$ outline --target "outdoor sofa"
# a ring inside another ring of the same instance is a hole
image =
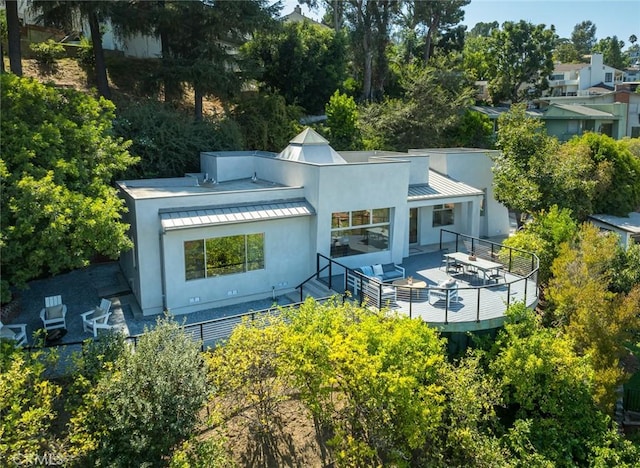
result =
[[[389,263],[385,264],[378,264],[359,267],[352,270],[348,271],[347,278],[348,287],[354,291],[356,295],[360,286],[360,276],[354,273],[359,273],[368,278],[375,279],[384,283],[389,282],[406,277],[405,276],[405,269],[402,267],[393,263]]]

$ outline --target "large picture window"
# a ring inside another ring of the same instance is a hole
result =
[[[379,209],[361,210],[346,212],[336,212],[332,213],[331,247],[330,252],[332,258],[388,250],[389,246],[390,218],[390,208],[377,208]]]
[[[454,204],[447,204],[435,205],[433,208],[433,221],[432,225],[433,227],[453,225],[454,223]]]
[[[184,241],[185,267],[185,279],[189,280],[213,277],[264,269],[264,233],[240,235],[188,241]]]

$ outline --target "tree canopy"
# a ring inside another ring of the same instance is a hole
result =
[[[273,31],[258,32],[242,49],[249,58],[255,60],[259,65],[258,78],[265,89],[276,91],[285,97],[287,104],[301,106],[307,113],[318,114],[322,112],[331,95],[341,87],[346,75],[346,46],[344,36],[324,26],[316,25],[308,21],[298,23],[290,22]]]
[[[586,133],[562,145],[554,138],[547,135],[542,121],[537,118],[528,116],[524,106],[515,106],[507,113],[500,117],[497,145],[502,151],[495,159],[494,170],[494,186],[496,198],[512,210],[531,213],[549,208],[554,205],[569,209],[577,219],[581,220],[594,213],[603,213],[624,216],[640,207],[640,173],[639,160],[631,152],[633,140],[615,140],[605,135]]]
[[[557,37],[553,27],[547,28],[544,24],[534,25],[522,20],[518,22],[504,22],[501,29],[493,30],[486,49],[484,58],[488,64],[489,78],[489,93],[494,104],[506,101],[516,103],[538,96],[547,86],[547,77],[553,69],[553,51]]]
[[[128,151],[130,143],[112,136],[113,104],[103,99],[97,100],[83,93],[46,86],[34,80],[4,74],[0,77],[2,104],[0,111],[0,127],[2,131],[0,170],[3,179],[1,225],[3,247],[1,260],[3,300],[8,299],[9,286],[23,286],[26,282],[43,274],[52,274],[86,265],[93,256],[98,253],[115,258],[132,244],[126,234],[128,226],[120,221],[124,206],[111,183],[115,176],[137,161]]]

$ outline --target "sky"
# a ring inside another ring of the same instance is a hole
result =
[[[625,48],[630,45],[628,41],[629,36],[635,34],[640,40],[640,0],[471,0],[470,4],[465,7],[465,18],[463,22],[470,30],[477,22],[488,22],[497,21],[501,24],[506,21],[516,21],[523,20],[536,24],[555,25],[556,33],[561,37],[570,38],[572,32],[575,25],[586,20],[592,21],[596,26],[596,38],[600,39],[615,35],[625,42]],[[297,0],[283,0],[282,15],[290,13],[297,4]],[[305,5],[301,5],[303,15],[318,19],[322,15],[318,12],[313,12]]]

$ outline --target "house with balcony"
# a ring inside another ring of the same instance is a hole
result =
[[[379,151],[336,152],[322,136],[307,128],[279,153],[259,151],[204,152],[200,154],[201,172],[174,178],[118,181],[117,187],[128,208],[126,219],[135,248],[121,256],[121,268],[144,315],[160,314],[165,310],[181,314],[285,294],[317,272],[319,255],[348,269],[377,264],[399,264],[422,246],[442,242],[442,228],[473,237],[507,235],[509,223],[507,209],[493,199],[491,189],[491,153],[484,150],[462,149],[414,150],[407,153]]]
[[[562,96],[576,96],[606,93],[615,89],[615,85],[624,82],[624,72],[604,64],[602,54],[593,54],[589,63],[580,63],[556,64],[552,73],[548,79],[549,86],[548,95],[553,97]]]

